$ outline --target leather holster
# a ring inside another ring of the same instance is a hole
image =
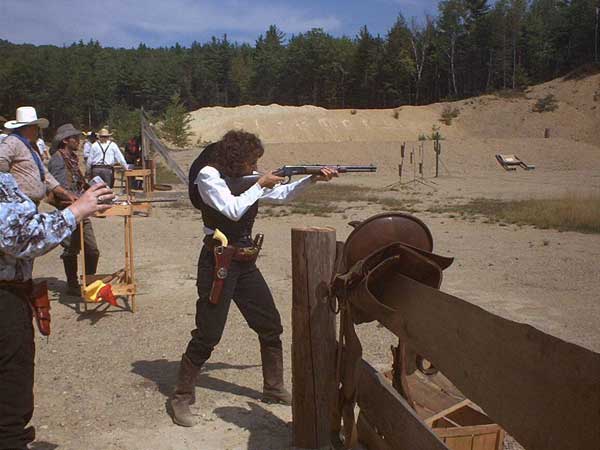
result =
[[[34,317],[39,331],[43,336],[49,336],[51,332],[50,323],[51,323],[50,308],[50,304],[48,296],[48,290],[46,281],[35,283],[31,280],[25,281],[6,281],[0,282],[0,287],[4,287],[13,292],[27,302],[31,308]]]
[[[228,277],[230,265],[233,261],[247,263],[252,263],[256,262],[262,246],[263,236],[264,235],[260,234],[255,237],[254,246],[248,247],[223,246],[219,245],[212,247],[215,263],[214,268],[213,281],[209,299],[210,303],[215,304],[219,304],[226,279]]]
[[[47,281],[41,281],[43,282],[33,283],[31,293],[29,299],[36,321],[39,332],[44,336],[49,336],[51,332],[51,327],[50,304],[48,296]]]
[[[215,246],[213,250],[215,264],[214,267],[213,281],[209,299],[210,303],[217,305],[220,302],[222,293],[226,279],[229,273],[229,269],[234,255],[236,251],[236,248],[231,246]]]

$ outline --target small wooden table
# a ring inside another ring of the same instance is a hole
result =
[[[128,303],[131,311],[136,312],[136,289],[134,263],[133,222],[133,215],[137,212],[148,214],[151,208],[151,203],[143,203],[135,204],[125,203],[123,204],[117,204],[108,210],[102,213],[96,214],[95,217],[123,217],[124,221],[124,268],[115,272],[122,272],[115,282],[110,282],[114,296],[121,297],[127,297]],[[107,274],[85,275],[85,247],[83,226],[80,226],[80,234],[81,245],[80,258],[82,271],[81,280],[82,297],[85,288],[97,280],[101,280],[111,276],[111,274]],[[84,308],[87,312],[88,301],[84,301]]]
[[[128,198],[132,198],[132,190],[133,182],[138,178],[143,178],[143,191],[147,196],[151,196],[153,191],[153,173],[151,169],[134,169],[130,170],[126,170],[124,173],[126,179],[125,186],[125,190]]]

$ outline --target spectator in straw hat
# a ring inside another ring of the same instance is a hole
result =
[[[82,194],[88,186],[79,167],[79,160],[77,152],[79,148],[81,132],[69,123],[59,127],[52,142],[52,155],[47,168],[63,187],[78,196]],[[99,253],[94,233],[90,219],[84,219],[72,235],[61,242],[64,251],[61,256],[63,263],[68,286],[67,293],[71,295],[79,296],[81,292],[78,280],[78,264],[77,260],[81,247],[81,237],[79,227],[83,226],[83,232],[85,248],[85,270],[87,275],[95,275],[100,255]]]
[[[38,138],[40,128],[47,128],[49,124],[48,120],[44,118],[38,118],[35,108],[28,106],[17,108],[16,119],[5,123],[5,128],[13,131],[0,145],[0,172],[10,172],[16,180],[19,187],[25,194],[37,204],[48,194],[52,194],[56,200],[69,204],[76,200],[75,196],[60,186],[53,176],[47,172],[43,164],[41,156],[36,148],[35,143]]]
[[[107,128],[102,128],[97,134],[99,140],[92,145],[86,164],[87,171],[91,179],[98,174],[107,184],[111,189],[114,185],[114,166],[119,164],[125,168],[129,167],[117,144],[110,139],[112,135]]]

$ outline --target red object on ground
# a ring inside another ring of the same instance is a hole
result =
[[[108,284],[103,287],[102,287],[98,293],[98,299],[99,299],[108,303],[113,306],[118,306],[116,298],[112,291],[112,288],[110,284]]]

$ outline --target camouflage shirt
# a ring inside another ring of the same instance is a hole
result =
[[[75,217],[69,209],[47,213],[39,213],[35,204],[23,193],[19,189],[12,175],[5,173],[0,173],[0,280],[8,280],[25,281],[31,279],[32,275],[33,259],[50,251],[73,232],[77,225]]]

